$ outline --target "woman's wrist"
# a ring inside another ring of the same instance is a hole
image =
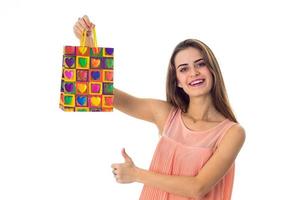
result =
[[[145,170],[141,169],[142,168],[135,167],[135,182],[137,182],[142,183],[142,179],[143,173]]]
[[[90,47],[94,47],[94,41],[92,35],[91,37],[87,37],[85,46]]]

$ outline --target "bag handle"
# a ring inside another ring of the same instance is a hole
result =
[[[85,46],[87,36],[87,32],[85,29],[83,32],[83,35],[80,40],[80,45],[81,47]],[[95,27],[94,26],[92,30],[94,41],[94,47],[95,47],[99,46],[97,44],[97,40]]]

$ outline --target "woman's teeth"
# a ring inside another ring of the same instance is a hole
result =
[[[189,85],[194,86],[201,85],[204,81],[204,79],[199,79],[194,81],[190,83],[189,84]]]

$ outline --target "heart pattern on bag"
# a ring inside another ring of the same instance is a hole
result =
[[[75,73],[71,70],[65,70],[65,73],[64,74],[67,79],[72,79],[74,74]]]
[[[68,92],[72,92],[74,89],[74,84],[72,83],[65,83],[65,90]]]
[[[80,57],[79,59],[79,63],[82,68],[86,68],[87,66],[87,59],[85,58]]]
[[[100,64],[100,59],[92,58],[91,57],[91,61],[92,67],[98,67]]]
[[[108,94],[113,94],[113,84],[105,84],[104,89],[105,93]]]
[[[77,102],[82,106],[84,106],[86,104],[87,100],[88,99],[84,96],[78,96],[77,98]]]
[[[87,81],[88,75],[88,71],[84,70],[77,70],[77,79],[81,81]]]
[[[87,85],[83,83],[79,83],[78,85],[77,83],[77,88],[80,93],[85,93],[87,89]]]
[[[100,91],[100,85],[98,84],[93,84],[92,83],[91,88],[92,93],[99,93]]]
[[[87,49],[87,47],[79,47],[79,49],[78,49],[80,53],[81,55],[82,53],[82,55],[86,53]]]
[[[113,97],[114,61],[113,48],[99,47],[75,46],[64,46],[64,53],[62,63],[62,75],[60,91],[60,108],[66,111],[71,111],[76,112],[80,111],[95,112],[104,112],[113,111]]]
[[[65,54],[74,54],[75,50],[75,47],[73,46],[65,46]]]
[[[113,73],[111,71],[107,71],[105,74],[106,80],[111,81],[113,81]]]
[[[71,96],[65,96],[64,99],[65,104],[71,105],[70,104],[72,103],[73,97]]]
[[[111,97],[106,97],[105,100],[105,104],[111,106],[112,106],[113,102],[113,98]]]
[[[65,57],[65,62],[69,68],[72,67],[75,61],[76,60],[72,57],[67,57],[66,59]]]
[[[100,97],[93,97],[92,96],[91,101],[92,106],[99,106],[101,101]]]
[[[106,59],[106,64],[107,68],[113,68],[113,59]]]
[[[99,52],[99,48],[95,47],[92,48],[92,53],[94,54],[98,54]]]
[[[113,48],[105,48],[105,53],[108,55],[112,55],[113,53]]]
[[[92,71],[91,74],[93,80],[99,80],[100,76],[100,72],[98,71]]]

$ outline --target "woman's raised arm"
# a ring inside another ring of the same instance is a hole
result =
[[[114,108],[115,108],[131,116],[154,123],[158,126],[160,133],[162,132],[163,126],[172,106],[165,101],[153,99],[138,98],[128,94],[122,91],[115,88],[114,91]],[[88,31],[87,32],[87,39],[85,45],[89,47],[93,47],[94,43],[94,37],[93,39],[92,29],[96,26],[89,20],[88,16],[85,15],[76,22],[73,29],[75,34],[78,39],[81,39],[84,30]]]
[[[115,88],[114,91],[114,108],[115,108],[131,116],[144,120],[155,123],[158,127],[160,131],[161,132],[166,119],[170,111],[171,107],[166,101],[159,100],[155,99],[143,98],[138,98],[128,94],[120,90]]]

